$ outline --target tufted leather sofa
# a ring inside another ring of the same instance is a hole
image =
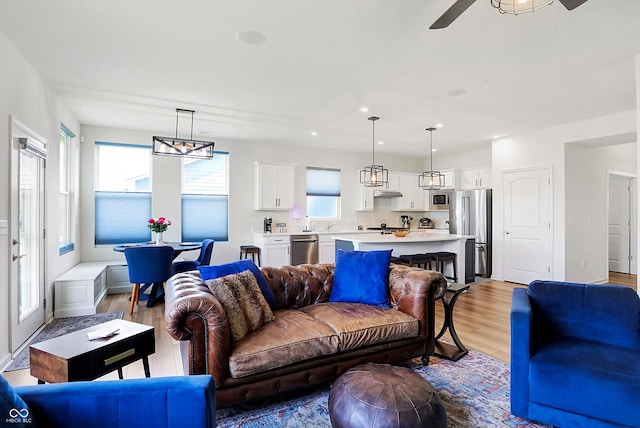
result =
[[[333,281],[334,263],[261,268],[262,273],[277,299],[276,319],[233,344],[226,316],[220,303],[210,292],[197,271],[177,274],[168,281],[165,288],[165,318],[167,330],[173,338],[180,342],[185,374],[212,374],[215,380],[217,407],[224,407],[333,380],[351,368],[363,363],[392,363],[418,357],[426,364],[434,349],[434,319],[435,301],[443,296],[446,290],[446,279],[438,272],[391,264],[389,275],[390,302],[391,308],[386,310],[370,305],[328,302]],[[290,348],[294,339],[305,335],[312,336],[306,345]],[[328,329],[332,334],[323,334]]]

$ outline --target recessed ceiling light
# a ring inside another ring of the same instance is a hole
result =
[[[369,111],[369,108],[365,106],[363,106],[359,108],[359,111],[363,113],[365,113]]]
[[[238,41],[246,45],[250,45],[254,46],[263,44],[266,40],[265,35],[258,31],[245,31],[235,34]]]
[[[438,149],[434,148],[433,147],[432,152],[437,152],[437,150]]]
[[[463,94],[467,91],[464,89],[458,88],[460,89],[453,89],[446,92],[446,95],[451,96],[458,96]]]
[[[489,83],[488,81],[483,79],[478,79],[480,80],[476,80],[474,83],[478,85],[488,85]]]
[[[314,131],[312,131],[311,134],[313,136],[317,136],[318,134],[318,132]]]
[[[495,139],[500,138],[500,136],[498,135],[493,135],[492,138]]]
[[[434,126],[437,128],[442,128],[443,126],[443,124],[442,123],[438,123]]]
[[[378,142],[379,145],[383,145],[384,143],[385,142],[381,140],[379,141]]]

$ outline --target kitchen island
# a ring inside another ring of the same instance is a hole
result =
[[[474,261],[475,235],[459,235],[428,232],[410,232],[406,237],[397,237],[392,234],[368,234],[336,235],[331,237],[335,240],[335,248],[347,251],[356,250],[362,251],[391,249],[393,258],[402,255],[445,251],[457,254],[457,262],[458,282],[469,283],[475,281],[475,265]],[[453,276],[452,271],[447,271],[447,276]]]

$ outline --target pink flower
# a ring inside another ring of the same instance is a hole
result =
[[[149,224],[151,224],[155,223],[155,220],[152,218],[151,217],[148,221]]]

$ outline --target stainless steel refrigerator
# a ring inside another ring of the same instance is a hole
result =
[[[476,275],[488,278],[491,276],[492,261],[492,189],[477,189],[475,190],[467,190],[457,191],[454,198],[450,202],[450,233],[454,234],[469,235],[475,235],[475,265]]]

